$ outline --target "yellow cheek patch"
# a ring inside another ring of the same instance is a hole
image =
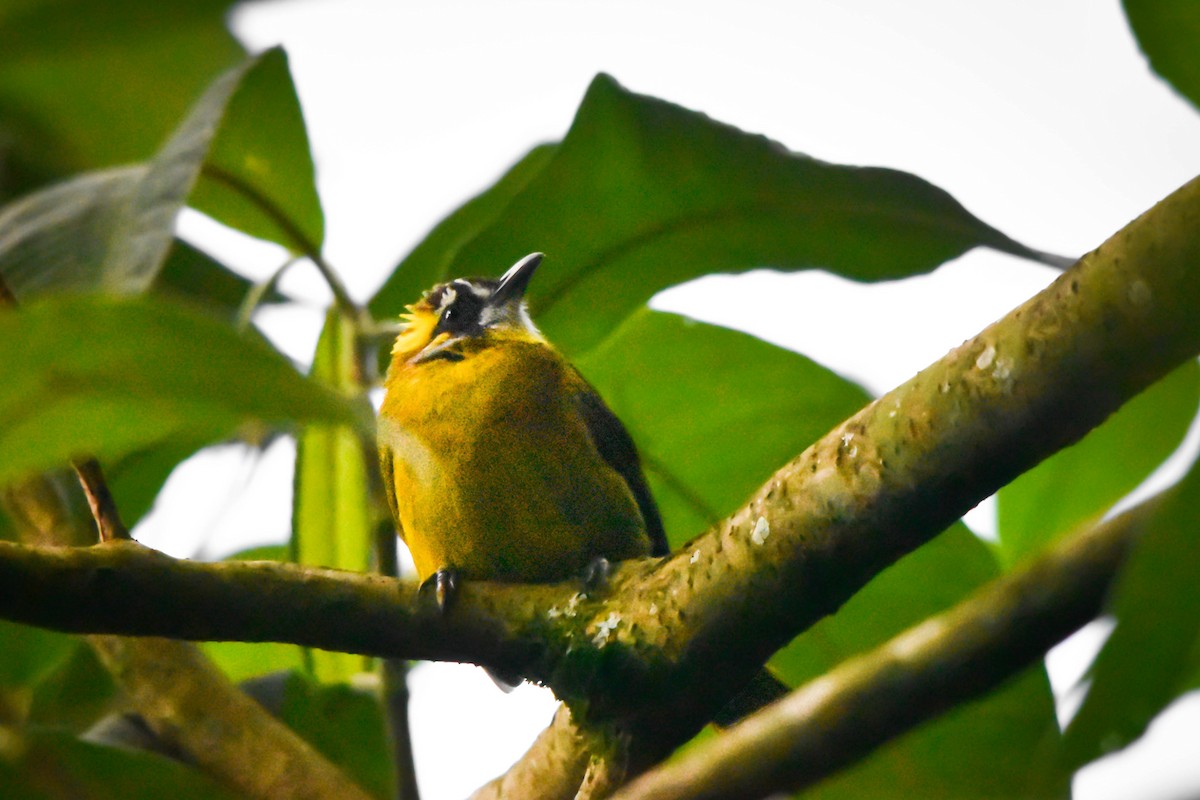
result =
[[[395,358],[405,361],[418,353],[431,342],[438,318],[431,309],[410,305],[406,314],[400,315],[404,327],[398,336],[392,349],[392,354]]]

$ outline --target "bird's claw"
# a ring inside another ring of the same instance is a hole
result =
[[[604,588],[608,582],[612,567],[608,559],[598,555],[586,565],[582,574],[582,580],[585,592],[589,592]]]
[[[439,570],[423,582],[419,590],[424,593],[432,590],[440,612],[445,615],[454,600],[459,586],[459,577],[455,570],[446,568]]]

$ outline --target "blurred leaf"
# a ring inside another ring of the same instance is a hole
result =
[[[863,762],[821,783],[802,796],[812,798],[1048,797],[1066,797],[1068,792],[1065,780],[1050,790],[1038,785],[1029,765],[1058,734],[1052,695],[1044,670],[1040,665],[978,701],[957,708],[880,748]],[[867,651],[917,623],[956,604],[977,587],[1000,574],[988,548],[959,523],[881,573],[833,615],[816,624],[773,658],[770,664],[793,686],[813,679],[852,655]]]
[[[289,70],[287,57],[283,50],[275,47],[262,55],[244,77],[228,103],[205,160],[203,175],[188,204],[229,226],[259,238],[273,241],[296,253],[319,252],[324,239],[324,218],[315,185],[314,167],[303,116]]]
[[[270,672],[300,670],[305,666],[301,648],[294,645],[274,643],[218,642],[203,642],[201,647],[205,654],[233,681],[237,682],[263,675]]]
[[[1200,107],[1200,5],[1192,0],[1124,0],[1123,6],[1139,45],[1153,69],[1196,107]]]
[[[89,729],[97,720],[115,711],[124,699],[115,685],[108,670],[100,663],[91,647],[81,638],[72,636],[72,650],[35,687],[29,714],[29,725],[44,728],[67,729],[78,733]]]
[[[1194,465],[1188,475],[1165,496],[1165,501],[1148,522],[1117,580],[1109,607],[1118,622],[1090,670],[1091,685],[1083,704],[1066,731],[1063,752],[1067,771],[1112,751],[1126,746],[1142,734],[1150,720],[1181,694],[1193,688],[1200,661],[1200,606],[1196,598],[1196,587],[1200,585],[1200,466]]]
[[[375,467],[366,463],[363,445],[354,431],[350,428],[314,425],[305,429],[298,437],[292,521],[292,551],[297,563],[363,572],[368,569],[373,528],[367,470]],[[353,325],[335,310],[330,309],[313,359],[312,378],[350,397],[361,394],[360,360]],[[366,660],[359,655],[314,650],[309,651],[315,676],[323,682],[345,681],[365,668]]]
[[[177,800],[233,800],[236,796],[196,769],[160,755],[84,742],[62,733],[43,732],[24,736],[20,743],[21,753],[15,760],[0,759],[0,796],[7,798],[50,798],[54,800],[157,800],[167,797]]]
[[[331,761],[342,768],[348,776],[377,798],[389,797],[394,781],[393,769],[389,755],[381,707],[375,695],[346,685],[320,685],[311,683],[295,672],[287,683],[281,719]]]
[[[421,251],[420,271],[446,275],[497,275],[529,251],[544,251],[548,256],[529,292],[535,320],[566,353],[575,354],[593,346],[659,290],[708,273],[770,266],[785,269],[822,268],[858,280],[891,279],[923,272],[982,244],[1025,257],[1042,257],[975,218],[948,194],[918,177],[888,169],[837,166],[794,153],[761,136],[751,135],[665,101],[630,93],[605,74],[594,79],[567,135],[541,167],[499,212],[488,202],[485,213],[459,212],[482,227],[468,242],[457,237],[443,245],[439,270],[429,270],[430,251]],[[393,315],[413,299],[410,280],[398,277],[383,288],[374,306],[381,315]],[[405,288],[405,296],[393,296],[392,285]],[[469,236],[469,224],[457,229]]]
[[[153,291],[167,297],[181,298],[207,306],[229,321],[234,321],[243,301],[253,285],[250,281],[234,272],[202,251],[183,241],[177,239],[171,248],[153,286]],[[284,301],[285,297],[277,291],[269,291],[263,299],[263,303],[276,303]]]
[[[515,197],[526,188],[556,153],[556,145],[542,145],[532,149],[486,190],[468,201],[436,225],[392,273],[370,303],[370,309],[378,318],[395,317],[408,304],[416,301],[424,290],[450,277],[450,271],[459,249],[495,222]]]
[[[195,0],[185,3],[147,3],[140,0],[27,0],[21,3],[7,2],[0,11],[0,132],[6,144],[5,158],[0,163],[0,202],[70,174],[145,159],[152,154],[215,75],[244,58],[244,51],[224,25],[232,0]]]
[[[228,437],[245,423],[334,422],[370,426],[360,408],[297,374],[281,355],[259,339],[240,335],[217,320],[184,307],[143,298],[71,296],[46,300],[0,316],[0,358],[4,379],[0,387],[0,416],[6,423],[0,434],[0,485],[29,472],[51,468],[85,452],[107,462],[168,439],[191,442]]]
[[[70,635],[19,624],[5,620],[0,621],[0,689],[27,686],[35,683],[53,669],[68,656],[77,640]]]
[[[871,400],[869,395],[858,387],[805,357],[742,333],[645,308],[629,318],[608,340],[578,361],[579,367],[630,431],[637,444],[671,542],[676,546],[737,508],[771,474],[823,434]]]
[[[1135,488],[1179,446],[1200,405],[1200,366],[1192,360],[1133,399],[1076,445],[1061,451],[997,492],[1000,551],[1006,566],[1012,566],[1096,514],[1101,513]]]
[[[256,233],[265,235],[264,222],[248,213],[245,198],[231,199],[229,186],[237,184],[269,204],[280,215],[275,224],[294,225],[305,237],[315,230],[319,247],[321,219],[312,179],[311,160],[288,164],[287,170],[262,151],[261,133],[245,133],[259,127],[280,138],[280,157],[298,159],[296,139],[302,141],[307,158],[307,141],[301,124],[298,132],[288,125],[297,121],[284,110],[296,101],[281,51],[273,50],[223,74],[209,88],[151,162],[82,175],[19,200],[0,211],[0,272],[18,299],[25,300],[50,292],[83,291],[134,293],[146,290],[161,270],[173,240],[176,215],[192,193],[203,166],[222,177],[221,189],[209,188],[197,196],[204,209],[222,221],[252,225]],[[248,108],[281,115],[279,120],[268,123],[252,115]],[[294,239],[276,231],[284,243],[296,247]]]

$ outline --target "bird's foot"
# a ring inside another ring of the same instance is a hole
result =
[[[612,569],[612,563],[601,555],[592,559],[586,566],[581,576],[585,593],[603,589],[607,585]]]
[[[456,570],[449,568],[437,571],[422,583],[419,591],[423,594],[433,591],[440,613],[445,614],[455,599],[459,586],[459,577]]]

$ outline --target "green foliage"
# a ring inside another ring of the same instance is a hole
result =
[[[393,780],[380,704],[375,694],[342,684],[329,686],[310,682],[294,674],[286,681],[280,718],[369,792],[379,798],[388,797]]]
[[[1197,46],[1200,41],[1200,6],[1191,0],[1124,0],[1123,6],[1138,43],[1154,70],[1195,106],[1200,107],[1200,53]]]
[[[232,435],[243,425],[323,421],[365,426],[360,410],[340,396],[302,378],[280,354],[259,339],[239,335],[220,321],[185,307],[146,299],[82,295],[49,299],[12,313],[0,314],[0,363],[5,364],[6,381],[0,389],[0,414],[7,422],[0,440],[0,482],[10,482],[33,470],[49,469],[86,452],[112,460],[165,440],[212,441]]]
[[[22,305],[0,311],[0,486],[83,454],[100,456],[127,522],[147,511],[173,466],[208,442],[279,429],[298,435],[292,546],[238,555],[365,570],[376,511],[370,504],[370,469],[360,438],[368,429],[358,319],[347,309],[330,312],[307,378],[265,340],[230,327],[251,285],[218,260],[173,238],[176,215],[187,204],[238,230],[312,257],[324,243],[324,220],[304,121],[282,50],[247,59],[223,26],[228,0],[176,4],[24,0],[0,11],[0,274]],[[493,185],[442,221],[394,270],[368,308],[390,319],[432,283],[459,274],[495,275],[530,250],[549,254],[531,290],[534,317],[598,388],[637,439],[673,544],[679,544],[738,507],[774,470],[870,399],[862,389],[806,358],[740,333],[647,309],[647,300],[668,286],[718,271],[825,269],[857,280],[876,281],[922,274],[978,245],[1052,262],[974,217],[944,191],[911,174],[822,162],[598,76],[563,141],[534,148]],[[1164,705],[1197,683],[1198,623],[1191,597],[1200,572],[1195,543],[1196,470],[1164,503],[1121,582],[1111,608],[1120,622],[1093,671],[1093,685],[1051,782],[1028,769],[1059,741],[1045,672],[1034,668],[989,696],[911,732],[809,793],[817,797],[1063,796],[1071,769],[1135,738]],[[77,737],[119,702],[113,683],[81,638],[0,623],[0,797],[225,797],[224,791],[181,763],[84,742]],[[1009,566],[1119,500],[1174,450],[1200,402],[1200,368],[1189,363],[1076,444],[1000,492],[1000,559]],[[1000,572],[991,551],[957,524],[877,577],[844,607],[777,654],[773,665],[792,684],[802,683],[953,604]],[[345,683],[364,666],[363,658],[271,644],[207,643],[204,650],[235,680],[281,671],[278,712],[287,723],[377,796],[387,796],[393,778],[378,699]],[[1200,95],[1196,12],[1188,3],[1126,1],[1131,23],[1154,68],[1194,103]]]
[[[1191,361],[1134,399],[1076,445],[1065,449],[1011,483],[997,494],[1000,552],[1004,563],[1010,567],[1095,515],[1100,514],[1130,492],[1179,446],[1200,404],[1200,366]]]
[[[0,202],[5,202],[38,186],[66,176],[148,158],[183,117],[192,99],[199,95],[217,73],[241,61],[245,53],[226,28],[225,17],[233,3],[228,0],[195,0],[185,3],[146,3],[141,0],[25,0],[0,7],[0,127],[5,133],[5,158],[0,171]]]
[[[776,469],[871,399],[865,391],[801,355],[768,344],[754,337],[670,314],[643,309],[631,317],[602,344],[578,361],[578,365],[630,430],[638,445],[672,545],[676,547],[735,510]]]
[[[363,441],[355,430],[346,426],[312,425],[299,434],[294,485],[291,555],[299,563],[360,571],[368,569],[370,544],[374,528],[374,512],[370,500],[368,470],[376,468],[373,448],[369,463]],[[361,358],[352,323],[335,310],[329,310],[313,361],[312,378],[351,398],[362,390]],[[365,668],[368,662],[361,656],[315,650],[309,650],[306,660],[318,678],[325,681],[344,681]]]
[[[417,297],[409,266],[423,281],[455,275],[493,275],[530,251],[548,254],[529,293],[532,312],[544,331],[565,352],[575,355],[599,343],[623,320],[663,288],[716,271],[737,271],[767,265],[782,269],[822,268],[859,280],[892,279],[925,272],[977,245],[1028,257],[1039,255],[975,218],[947,193],[912,175],[892,170],[841,166],[792,153],[764,137],[749,134],[661,100],[630,93],[603,74],[594,80],[566,137],[552,150],[538,150],[523,159],[497,186],[462,208],[435,233],[438,252],[426,244],[402,262],[371,304],[376,313],[393,315]]]
[[[196,770],[164,756],[86,742],[62,733],[48,731],[28,734],[19,742],[20,754],[14,761],[0,760],[0,795],[11,800],[57,800],[61,798],[87,798],[91,800],[158,800],[163,797],[184,798],[191,800],[233,800],[236,796]]]
[[[1140,736],[1157,712],[1184,692],[1196,688],[1196,677],[1200,664],[1200,610],[1196,605],[1195,590],[1200,583],[1200,551],[1195,536],[1200,527],[1200,466],[1193,466],[1188,475],[1164,497],[1164,501],[1147,525],[1116,586],[1109,606],[1118,623],[1090,671],[1091,684],[1085,701],[1066,732],[1063,765],[1070,769],[1130,743]]]
[[[48,292],[91,291],[134,293],[147,290],[162,268],[174,236],[174,219],[189,198],[202,174],[217,175],[201,182],[193,203],[221,221],[245,224],[252,233],[275,238],[297,250],[320,247],[323,226],[303,124],[282,51],[272,50],[225,73],[209,87],[157,154],[147,163],[89,173],[27,196],[0,213],[0,273],[15,296],[24,301]],[[296,220],[281,227],[275,216]]]
[[[1053,703],[1044,669],[1038,666],[984,699],[943,716],[882,747],[874,756],[823,783],[803,796],[816,798],[1031,797],[1065,797],[1065,784],[1048,789],[1038,784],[1028,765],[1057,734]],[[944,533],[882,572],[833,615],[806,631],[771,660],[779,675],[795,686],[815,678],[849,657],[868,651],[928,617],[946,610],[1001,572],[988,548],[958,522]]]

